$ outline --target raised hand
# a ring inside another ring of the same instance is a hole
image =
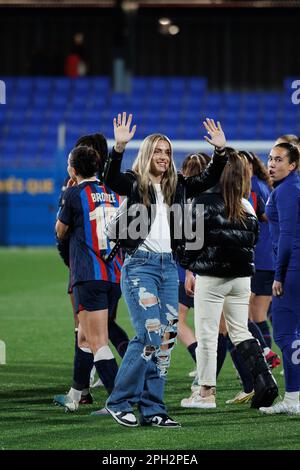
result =
[[[226,146],[226,138],[222,129],[221,125],[219,121],[217,123],[217,127],[213,119],[206,118],[206,119],[203,123],[204,126],[207,132],[210,136],[210,138],[206,136],[203,136],[205,140],[212,145],[217,148],[222,148]]]
[[[132,114],[129,114],[127,119],[126,111],[121,114],[118,114],[117,118],[113,119],[114,132],[115,142],[116,140],[115,149],[119,152],[123,152],[125,148],[127,143],[132,139],[135,133],[136,129],[136,125],[133,125],[131,130],[130,128],[132,120]]]

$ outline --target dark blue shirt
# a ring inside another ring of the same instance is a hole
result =
[[[104,257],[108,256],[112,248],[111,244],[105,233],[105,227],[111,217],[120,205],[120,197],[115,193],[103,185],[99,185],[98,181],[84,181],[78,185],[68,188],[64,193],[58,218],[61,222],[70,227],[70,259],[71,281],[72,286],[79,282],[94,280],[101,280],[120,283],[120,272],[122,264],[121,258],[117,255],[113,261],[106,262]]]
[[[259,221],[259,237],[254,252],[254,262],[256,270],[274,270],[274,259],[272,245],[272,241],[270,235],[269,226],[268,222]],[[254,207],[256,211],[259,220],[259,216],[265,212],[265,207],[271,192],[271,190],[266,182],[260,179],[254,174],[251,179],[251,189],[252,197],[255,201]]]
[[[295,171],[290,173],[287,177],[277,183],[276,187],[272,192],[266,206],[266,212],[269,222],[270,231],[275,257],[275,280],[284,282],[286,271],[300,270],[300,175]]]

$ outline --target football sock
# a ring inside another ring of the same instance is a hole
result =
[[[197,342],[195,342],[191,344],[187,347],[187,349],[191,356],[195,363],[196,361],[196,354]]]
[[[107,345],[98,349],[94,357],[94,364],[96,368],[98,374],[104,386],[109,394],[112,392],[116,375],[117,375],[118,369],[117,363],[111,351],[110,347]]]
[[[75,350],[73,372],[73,387],[77,389],[81,389],[89,388],[90,375],[93,365],[94,360],[93,355],[88,348],[78,348],[78,340],[76,332],[75,334]]]
[[[78,390],[72,387],[71,387],[68,393],[68,395],[72,401],[79,402],[81,398],[82,392],[81,390]]]
[[[227,351],[227,335],[224,335],[220,333],[218,337],[218,341],[217,358],[217,378],[221,370],[225,360]]]
[[[126,333],[115,321],[116,320],[109,320],[108,323],[108,331],[109,339],[114,346],[121,358],[123,358],[127,349],[128,343],[129,343],[129,339]]]
[[[283,401],[288,405],[299,405],[299,392],[285,392],[284,399]]]
[[[272,340],[269,326],[267,321],[263,321],[261,322],[256,322],[256,324],[260,330],[263,337],[267,345],[271,350],[272,346]]]
[[[260,329],[257,325],[257,324],[253,322],[250,320],[248,320],[248,330],[251,332],[252,336],[258,340],[262,348],[263,349],[264,349],[268,346],[265,341]]]

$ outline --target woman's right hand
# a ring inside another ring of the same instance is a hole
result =
[[[195,284],[195,278],[192,272],[187,270],[186,272],[185,285],[185,290],[187,295],[192,297],[194,296]]]
[[[136,125],[133,125],[132,129],[130,130],[132,119],[132,114],[129,114],[128,119],[125,111],[121,114],[118,114],[117,118],[113,119],[114,132],[115,142],[115,150],[120,153],[124,151],[127,143],[132,139],[135,133],[136,129]]]
[[[206,118],[206,121],[202,122],[207,132],[210,136],[210,138],[204,135],[204,139],[209,143],[218,149],[223,149],[226,145],[226,138],[219,121],[217,123],[217,127],[213,119]]]

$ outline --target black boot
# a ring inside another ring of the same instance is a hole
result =
[[[245,362],[245,363],[252,375],[254,384],[254,395],[251,402],[251,408],[267,407],[271,406],[273,402],[278,395],[278,388],[275,380],[270,371],[263,355],[262,350],[257,340],[253,338],[245,341],[236,346],[237,351],[241,354]]]

